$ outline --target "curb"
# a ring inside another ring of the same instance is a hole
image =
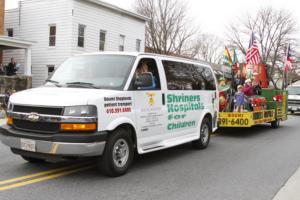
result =
[[[273,200],[299,200],[300,194],[300,166],[295,173],[291,176],[285,184],[278,192],[274,197]]]

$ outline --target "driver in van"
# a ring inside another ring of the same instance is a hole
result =
[[[143,61],[144,62],[141,62],[137,68],[136,72],[136,76],[138,76],[144,73],[148,73],[149,72],[149,68],[147,62]]]
[[[135,76],[136,76],[136,78],[141,75],[145,73],[151,73],[152,77],[152,82],[153,82],[152,86],[139,88],[137,89],[144,90],[148,90],[155,89],[156,87],[155,78],[152,73],[152,72],[149,71],[149,69],[148,65],[146,61],[142,61],[137,68]]]

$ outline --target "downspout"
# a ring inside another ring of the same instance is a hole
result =
[[[4,35],[4,30],[5,22],[4,17],[5,19],[5,0],[0,0],[0,16],[1,14],[0,19],[0,35]],[[0,63],[4,62],[3,61],[3,52],[1,48],[0,50]]]
[[[19,1],[18,3],[19,13],[18,11],[19,16],[18,20],[19,24],[19,32],[20,38],[22,36],[21,33],[21,13],[22,1]]]

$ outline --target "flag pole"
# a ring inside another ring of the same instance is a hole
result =
[[[234,90],[235,92],[234,87],[235,83],[234,70],[234,60],[232,60],[231,65],[231,73],[232,79],[231,84],[230,88],[231,86],[230,93],[231,97],[230,100],[231,98],[230,103],[230,111],[233,111],[233,104]]]
[[[286,88],[285,89],[288,87],[289,83],[289,78],[290,66],[289,64],[286,74],[287,79],[286,82]],[[290,43],[288,43],[288,45],[286,57],[286,62],[288,62],[289,51],[290,49]]]
[[[285,62],[283,68],[283,77],[282,90],[286,89],[287,85],[288,77],[288,73],[286,71],[286,67],[288,56],[289,46],[290,44],[288,43],[286,51],[286,52],[285,56],[286,55],[285,59],[286,57]]]
[[[234,66],[235,68],[234,64],[235,66],[234,61],[235,63],[234,59],[231,64],[231,74],[232,78],[231,87],[232,91],[234,91],[234,84],[235,80],[234,73]]]

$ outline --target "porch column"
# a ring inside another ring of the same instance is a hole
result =
[[[31,60],[31,48],[29,47],[30,48],[26,48],[25,51],[25,62],[24,71],[24,75],[30,76],[32,75],[32,71],[31,69],[32,65]]]

